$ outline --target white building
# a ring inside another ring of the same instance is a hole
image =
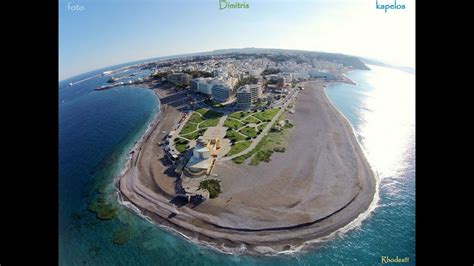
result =
[[[208,159],[210,156],[211,152],[205,141],[201,136],[200,138],[198,138],[195,148],[193,150],[193,157],[197,159]]]
[[[235,88],[233,87],[237,84],[238,80],[237,78],[233,77],[229,77],[226,81],[227,85],[232,88]]]
[[[214,163],[217,156],[217,153],[221,146],[219,139],[213,139],[209,140],[205,139],[201,136],[196,140],[196,145],[193,150],[193,154],[187,163],[184,172],[187,176],[192,177],[201,176],[206,174],[208,175],[212,169]]]
[[[262,87],[258,84],[252,84],[248,86],[250,87],[249,88],[251,93],[251,99],[252,103],[256,102],[260,97],[261,99],[262,93]]]
[[[284,73],[280,75],[283,75],[281,76],[285,78],[286,82],[291,83],[293,79],[293,77],[292,73]]]
[[[252,77],[259,77],[263,71],[263,70],[264,69],[259,68],[255,69],[249,70],[249,76]]]
[[[237,108],[241,110],[246,110],[250,109],[252,102],[252,96],[251,91],[248,85],[247,85],[240,87],[237,91],[236,95],[237,103]]]
[[[297,72],[293,73],[293,79],[300,80],[308,79],[310,77],[307,71],[300,71],[302,72]]]
[[[274,89],[274,93],[285,94],[289,93],[288,92],[288,89],[281,87],[277,87]]]
[[[204,94],[208,95],[212,95],[212,87],[213,85],[207,82],[200,82],[198,87],[198,91]]]

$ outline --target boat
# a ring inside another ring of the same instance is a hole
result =
[[[70,84],[69,82],[69,86],[72,86],[73,85],[72,81]]]
[[[114,85],[105,85],[100,87],[99,87],[95,89],[97,91],[104,90],[114,87]]]

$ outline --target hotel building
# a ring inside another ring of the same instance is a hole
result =
[[[212,86],[212,96],[215,101],[221,102],[225,102],[229,100],[231,96],[232,90],[227,84],[221,83],[219,83]]]
[[[241,110],[246,110],[250,109],[252,102],[252,94],[250,89],[248,85],[247,85],[240,87],[237,91],[236,95],[237,101],[237,108]]]
[[[252,103],[256,102],[260,97],[261,99],[262,93],[262,87],[260,85],[256,84],[250,84],[249,87],[251,95],[251,101]]]

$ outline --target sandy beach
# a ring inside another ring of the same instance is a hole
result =
[[[137,143],[123,175],[118,178],[118,186],[121,198],[137,207],[143,215],[148,216],[154,223],[171,228],[192,239],[206,242],[221,250],[232,248],[240,249],[244,243],[248,253],[258,253],[262,246],[269,247],[276,251],[286,250],[293,246],[327,235],[348,224],[368,208],[374,197],[375,189],[375,177],[348,122],[329,101],[324,91],[324,82],[307,82],[298,97],[294,114],[285,114],[295,125],[285,153],[273,153],[270,162],[252,166],[237,165],[230,161],[218,163],[214,171],[221,183],[222,192],[217,198],[208,200],[194,208],[187,206],[178,207],[169,202],[174,197],[176,174],[169,168],[164,156],[163,147],[158,145],[165,135],[164,131],[169,132],[181,117],[184,106],[184,95],[176,93],[172,90],[154,89],[160,99],[161,111],[151,128]]]

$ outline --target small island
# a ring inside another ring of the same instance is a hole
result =
[[[132,210],[148,217],[154,223],[174,230],[187,237],[213,246],[222,251],[240,250],[244,244],[247,252],[254,254],[283,251],[329,234],[351,222],[369,207],[375,192],[375,176],[361,149],[350,124],[330,102],[325,93],[325,86],[332,82],[353,82],[343,75],[352,69],[368,69],[357,58],[337,54],[317,53],[279,50],[189,57],[151,63],[139,67],[154,70],[148,78],[140,80],[140,84],[154,90],[155,94],[160,100],[160,113],[134,147],[122,175],[116,179],[120,200]]]

